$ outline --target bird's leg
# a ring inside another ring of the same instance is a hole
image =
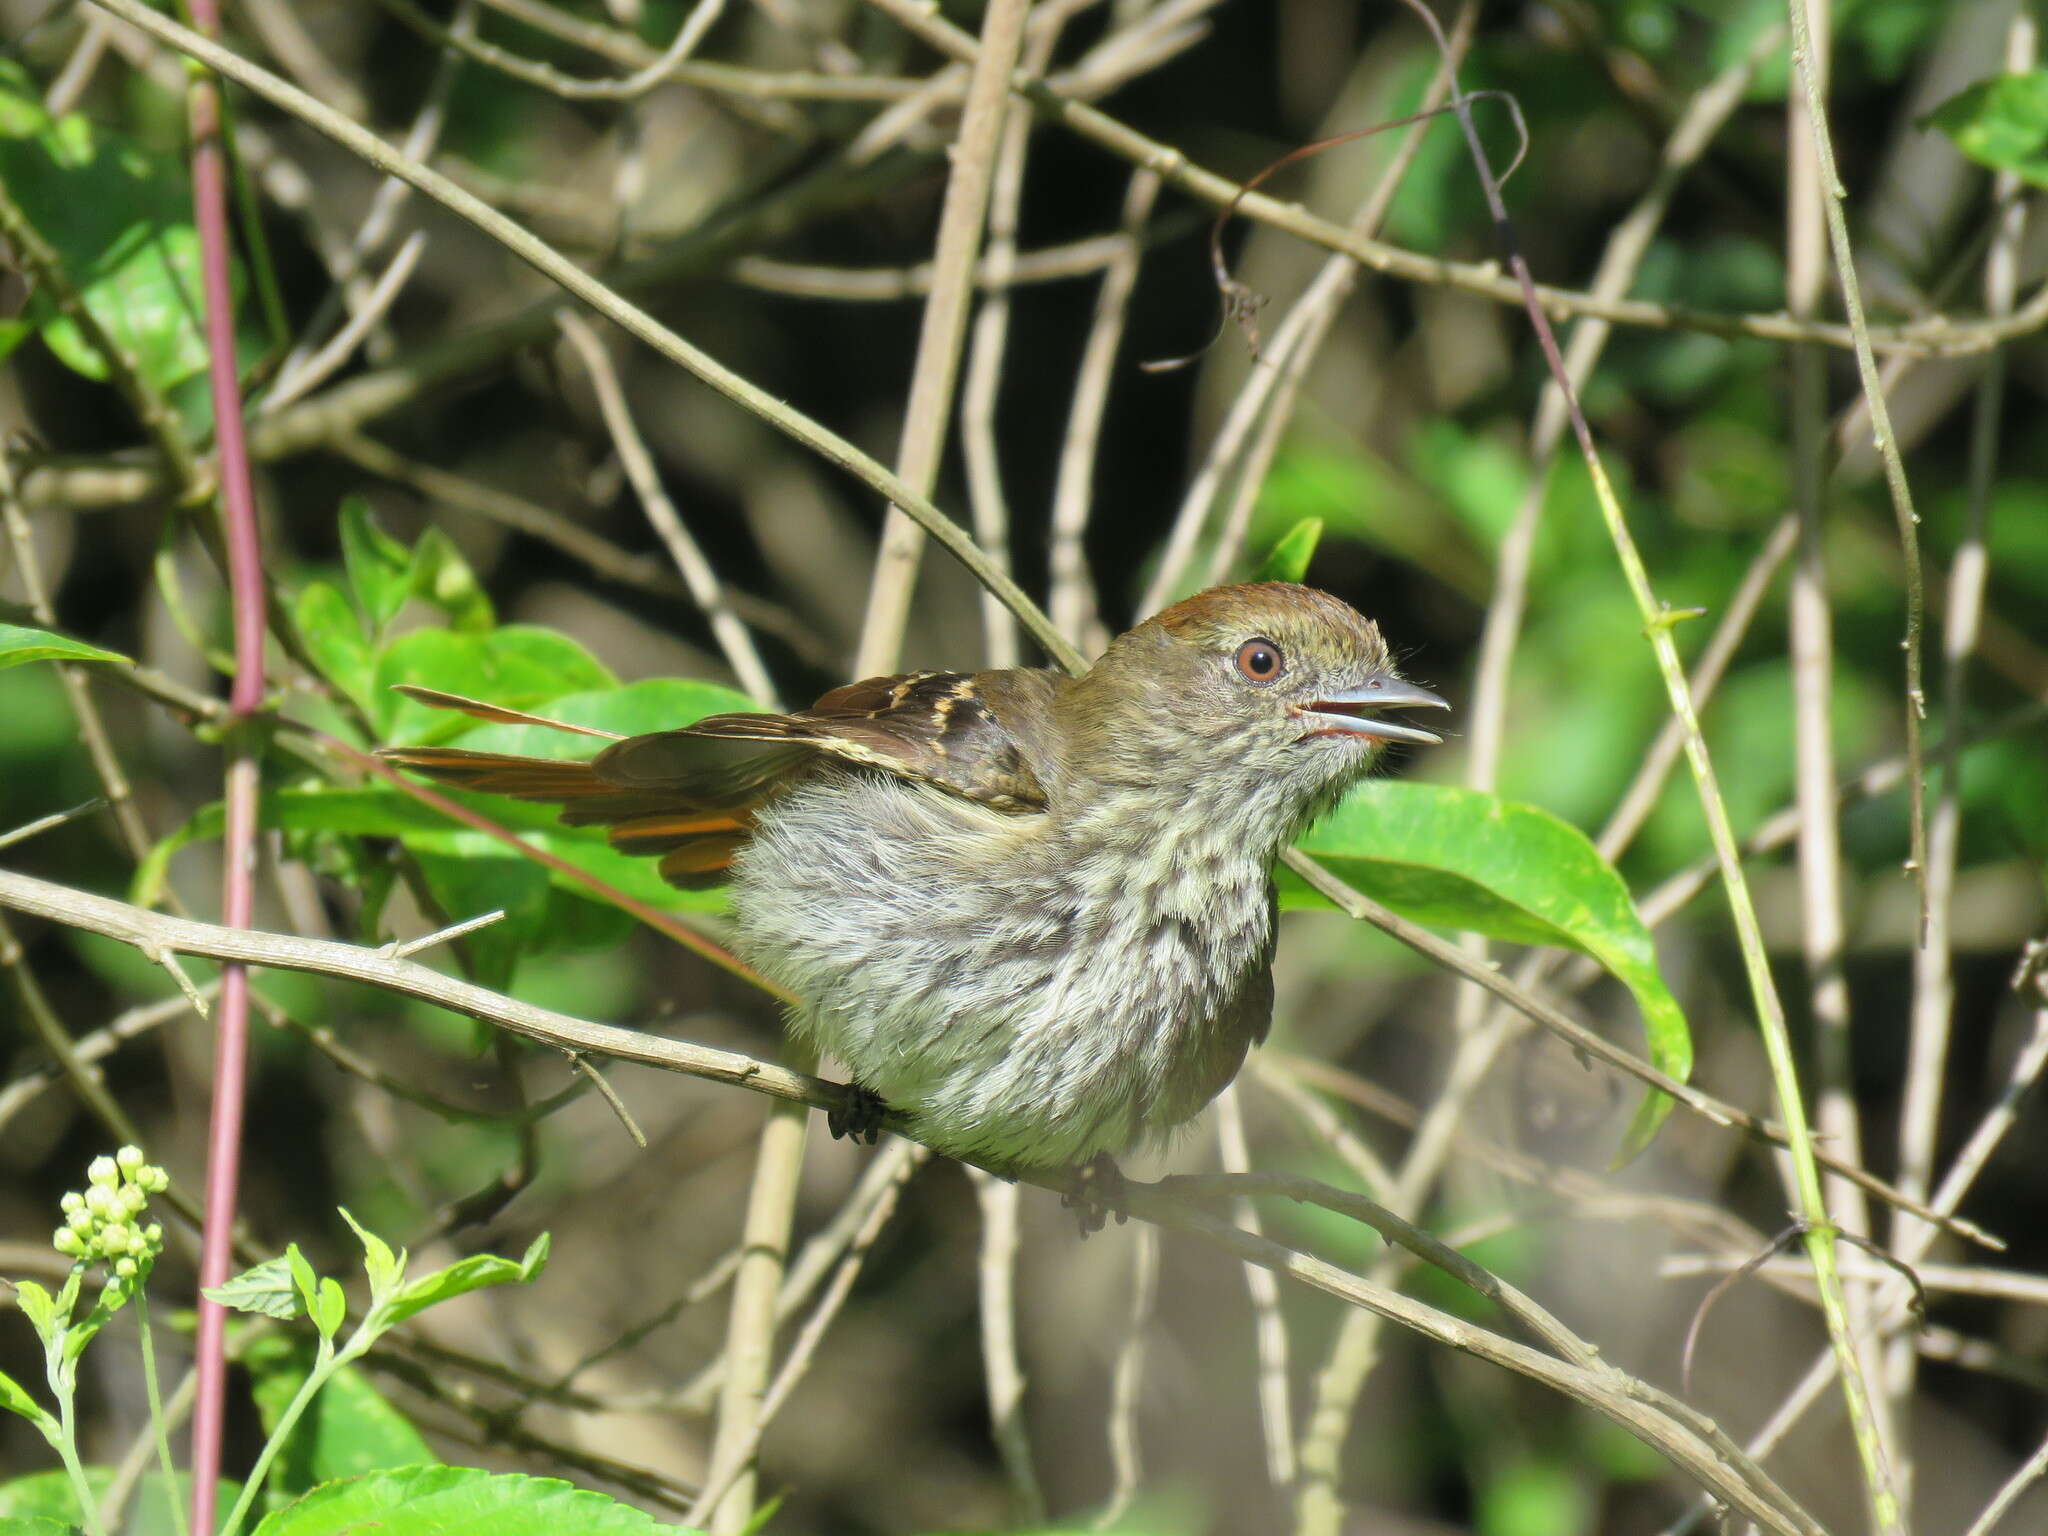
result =
[[[850,1083],[844,1086],[844,1099],[840,1105],[828,1110],[828,1127],[834,1139],[849,1138],[858,1143],[875,1144],[887,1112],[887,1105],[877,1093],[857,1083]]]
[[[1075,1210],[1082,1239],[1104,1227],[1108,1216],[1113,1213],[1120,1225],[1128,1222],[1127,1193],[1124,1177],[1118,1165],[1105,1151],[1074,1170],[1070,1185],[1062,1196],[1062,1207]]]

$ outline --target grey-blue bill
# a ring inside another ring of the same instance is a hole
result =
[[[1300,711],[1300,717],[1314,727],[1312,733],[1341,732],[1387,741],[1440,744],[1442,737],[1425,729],[1376,718],[1365,711],[1408,708],[1449,708],[1448,701],[1429,690],[1393,676],[1374,676],[1359,686],[1321,696]]]

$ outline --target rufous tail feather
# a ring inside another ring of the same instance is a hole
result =
[[[752,807],[706,806],[679,788],[626,787],[604,781],[591,763],[480,752],[456,747],[383,748],[377,754],[383,761],[411,770],[450,787],[563,806],[562,823],[572,826],[604,826],[611,844],[626,854],[660,857],[659,870],[665,879],[682,889],[701,890],[724,882],[735,854],[744,843],[752,826]]]

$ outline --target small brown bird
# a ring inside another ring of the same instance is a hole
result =
[[[795,714],[729,714],[615,743],[587,764],[441,748],[389,749],[382,756],[454,786],[564,805],[564,823],[605,826],[620,850],[660,856],[663,876],[685,888],[731,881],[735,948],[800,999],[791,1028],[847,1065],[856,1084],[932,1148],[1007,1170],[1078,1170],[1165,1135],[1191,1118],[1230,1082],[1270,1022],[1277,854],[1372,765],[1382,742],[1438,742],[1438,736],[1369,713],[1446,702],[1397,676],[1377,627],[1335,597],[1298,585],[1270,583],[1210,589],[1171,607],[1117,638],[1083,677],[1042,670],[909,674],[850,683]],[[834,1127],[872,1135],[877,1115]]]

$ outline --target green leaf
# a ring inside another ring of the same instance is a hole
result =
[[[115,663],[132,666],[132,660],[124,655],[45,630],[0,623],[0,669],[45,660]]]
[[[1935,108],[1920,123],[1946,133],[1963,155],[1991,169],[2011,172],[2030,185],[2048,188],[2048,70],[2038,69],[2026,73],[2002,75],[1975,83]]]
[[[319,1486],[290,1506],[267,1515],[254,1536],[352,1536],[373,1529],[381,1536],[453,1536],[457,1533],[487,1532],[494,1536],[673,1536],[678,1529],[606,1496],[554,1479],[495,1473],[476,1468],[434,1466],[397,1469]]]
[[[280,1255],[244,1271],[218,1287],[206,1288],[202,1293],[209,1299],[231,1309],[284,1321],[297,1317],[303,1308],[300,1293],[294,1282],[292,1268],[288,1256]]]
[[[319,1277],[296,1243],[289,1243],[285,1255],[289,1273],[300,1303],[309,1316],[314,1315],[318,1301]]]
[[[490,600],[452,540],[438,527],[429,527],[422,535],[413,553],[410,577],[410,592],[444,612],[456,631],[488,632],[497,621]]]
[[[1318,546],[1325,526],[1322,518],[1310,517],[1297,522],[1272,548],[1258,566],[1253,577],[1254,581],[1301,583]]]
[[[1543,810],[1472,790],[1412,782],[1367,779],[1298,844],[1371,897],[1417,922],[1480,933],[1505,942],[1565,946],[1591,956],[1628,987],[1643,1015],[1650,1061],[1673,1078],[1684,1080],[1691,1070],[1692,1046],[1687,1020],[1658,971],[1653,943],[1620,877],[1579,830]],[[1671,1105],[1667,1095],[1648,1093],[1623,1141],[1623,1161],[1645,1147]],[[1284,868],[1279,874],[1283,904],[1293,906],[1324,904]]]
[[[319,1332],[326,1338],[334,1337],[346,1317],[346,1299],[340,1283],[331,1277],[323,1277],[319,1284],[316,1301],[308,1310]]]
[[[52,1416],[22,1386],[4,1372],[0,1372],[0,1409],[17,1414],[39,1424],[50,1423]]]
[[[437,1459],[417,1429],[354,1366],[343,1366],[330,1374],[322,1388],[304,1410],[270,1469],[269,1488],[287,1499],[323,1483],[385,1469],[435,1463]],[[314,1356],[308,1340],[273,1333],[255,1341],[239,1357],[252,1376],[252,1394],[266,1432],[272,1434],[310,1372]]]
[[[110,1305],[106,1300],[97,1305],[82,1319],[69,1326],[64,1335],[61,1348],[61,1359],[67,1368],[74,1366],[89,1345],[110,1319],[122,1298],[110,1288],[102,1295],[115,1298]]]
[[[52,121],[40,98],[39,89],[27,70],[15,59],[0,57],[0,136],[25,137],[47,130]]]
[[[189,187],[180,157],[145,151],[76,114],[52,121],[32,101],[15,75],[0,78],[0,181],[47,243],[100,326],[130,356],[144,379],[165,392],[205,369],[208,355],[204,333],[198,234],[193,228]],[[53,353],[74,369],[97,380],[107,376],[107,362],[45,293],[37,292],[23,318],[41,330]]]
[[[360,496],[347,496],[340,505],[340,540],[351,587],[369,634],[375,637],[398,613],[410,595],[413,577],[413,553],[377,525],[366,501]]]
[[[67,1364],[77,1361],[91,1342],[119,1311],[134,1299],[147,1279],[152,1261],[139,1269],[136,1274],[124,1277],[109,1275],[104,1285],[99,1287],[91,1307],[84,1317],[71,1325],[64,1335],[61,1354]],[[74,1277],[81,1276],[83,1271],[74,1269]]]
[[[1478,1503],[1476,1528],[1481,1536],[1572,1536],[1589,1528],[1593,1514],[1591,1495],[1577,1468],[1567,1462],[1529,1458],[1518,1461],[1484,1480]]]
[[[46,1342],[50,1340],[58,1324],[59,1307],[56,1301],[42,1285],[32,1280],[21,1280],[16,1285],[16,1304],[40,1337]]]
[[[375,673],[374,702],[377,722],[388,743],[408,744],[445,739],[470,718],[429,706],[390,691],[393,684],[410,683],[528,711],[566,694],[618,686],[612,674],[576,642],[553,630],[524,626],[506,626],[484,633],[461,633],[440,629],[421,629],[391,642],[380,658]]]
[[[73,1536],[83,1519],[69,1474],[57,1469],[0,1483],[0,1536],[26,1536],[49,1529],[61,1536]],[[121,1529],[121,1536],[172,1536],[181,1529],[175,1512],[190,1503],[190,1476],[180,1475],[171,1483],[155,1472],[143,1476]],[[86,1466],[85,1480],[95,1500],[103,1497],[114,1475],[111,1467]],[[240,1491],[240,1483],[223,1478],[216,1486],[220,1509],[231,1508]]]
[[[338,588],[324,580],[307,583],[292,606],[294,623],[304,647],[326,680],[367,714],[373,714],[376,706],[373,678],[375,659],[358,617]]]
[[[379,1324],[390,1327],[426,1309],[470,1291],[511,1283],[525,1283],[537,1277],[546,1265],[550,1244],[547,1234],[540,1235],[519,1262],[488,1254],[470,1256],[448,1267],[406,1283],[379,1311]]]
[[[30,320],[18,318],[0,320],[0,361],[4,359],[17,349],[23,342],[35,333],[35,326]]]
[[[183,224],[168,223],[133,232],[103,252],[91,269],[99,273],[84,285],[83,301],[116,343],[132,356],[142,377],[164,390],[194,376],[206,366],[201,331],[201,244],[195,229]],[[43,337],[52,352],[70,367],[88,378],[104,379],[110,371],[101,351],[71,319],[59,315],[44,326]]]
[[[364,1249],[366,1272],[370,1281],[374,1301],[381,1301],[402,1281],[406,1262],[404,1253],[395,1253],[385,1241],[359,1224],[344,1206],[338,1212],[355,1233]]]

